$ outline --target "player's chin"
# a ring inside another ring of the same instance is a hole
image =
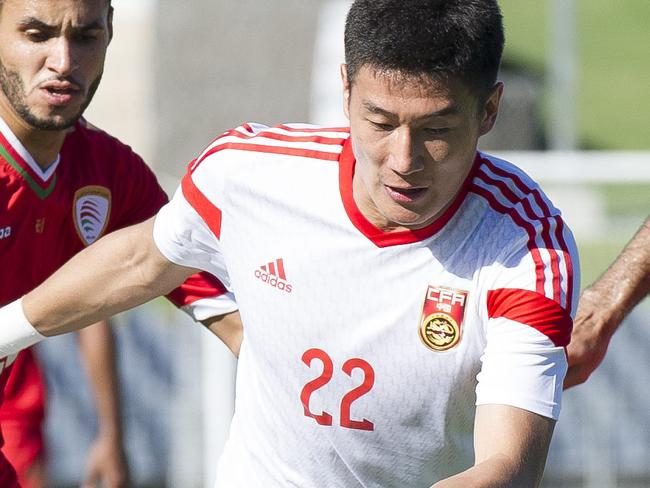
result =
[[[419,211],[416,209],[410,209],[404,206],[393,204],[391,209],[386,211],[384,214],[388,219],[390,221],[398,226],[413,230],[419,229],[427,226],[433,219],[424,212]]]
[[[34,120],[30,121],[32,125],[38,129],[55,131],[64,130],[74,126],[81,116],[81,110],[77,110],[70,113],[50,114],[46,116],[39,117],[35,117]]]

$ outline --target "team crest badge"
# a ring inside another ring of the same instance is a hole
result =
[[[425,297],[419,329],[419,335],[423,343],[430,349],[434,351],[446,351],[457,345],[461,339],[462,333],[462,325],[468,292],[429,285]]]
[[[109,219],[111,208],[111,193],[108,188],[101,186],[87,186],[78,190],[75,194],[73,205],[73,211],[75,227],[79,236],[85,245],[89,245],[96,241],[102,235],[106,228]]]

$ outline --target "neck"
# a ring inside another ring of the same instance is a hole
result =
[[[5,122],[14,134],[32,156],[41,169],[45,171],[57,158],[69,129],[59,130],[44,130],[33,127],[22,119],[13,109],[9,104],[3,95],[0,99],[0,116]]]

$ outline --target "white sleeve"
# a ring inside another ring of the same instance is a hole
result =
[[[558,419],[561,407],[562,385],[567,369],[567,361],[564,347],[555,346],[551,340],[542,333],[524,324],[504,318],[490,320],[488,325],[487,346],[481,359],[482,367],[478,376],[477,397],[477,405],[486,404],[504,404],[524,409],[549,418]]]
[[[572,325],[572,290],[578,287],[577,253],[568,229],[565,233],[565,240],[571,243],[566,248],[557,250],[552,253],[523,241],[514,246],[514,250],[502,257],[489,273],[489,282],[485,284],[484,306],[484,318],[486,341],[477,388],[477,404],[506,404],[527,410],[549,418],[558,419],[561,407],[563,383],[568,367],[565,349],[569,342]],[[552,257],[545,259],[545,254]]]
[[[155,219],[153,236],[156,244],[161,253],[172,262],[181,265],[199,269],[209,272],[218,278],[228,291],[232,291],[230,282],[224,258],[221,251],[221,244],[202,218],[185,198],[180,187],[169,203],[162,207]]]

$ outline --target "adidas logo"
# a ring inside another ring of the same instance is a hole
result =
[[[275,288],[288,293],[292,293],[292,285],[287,282],[286,273],[285,274],[283,259],[277,259],[255,270],[255,277]]]

